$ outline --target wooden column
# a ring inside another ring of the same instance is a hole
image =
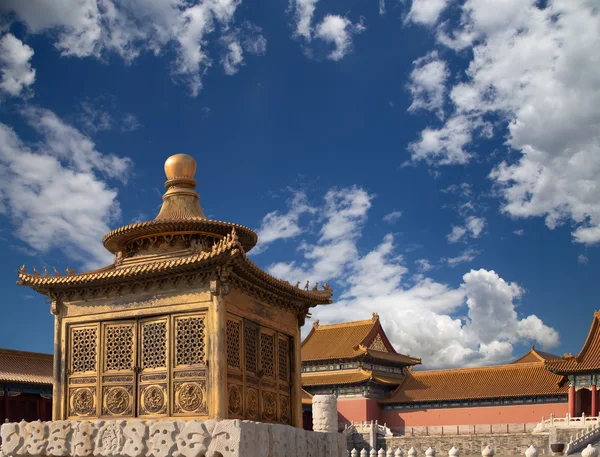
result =
[[[4,421],[6,421],[9,417],[8,398],[8,392],[6,388],[4,388]],[[0,424],[0,428],[1,426],[3,424]]]
[[[568,395],[568,408],[569,414],[571,417],[575,417],[575,387],[571,385],[569,388]]]
[[[211,324],[208,336],[209,358],[209,364],[208,369],[209,373],[210,385],[209,397],[211,400],[209,410],[209,418],[218,420],[227,418],[227,407],[228,403],[227,394],[227,358],[226,335],[226,311],[223,299],[223,288],[220,280],[211,280],[210,287],[212,295]]]
[[[294,356],[293,365],[292,394],[292,408],[293,414],[292,421],[292,425],[296,427],[303,428],[302,405],[302,386],[301,373],[302,369],[301,362],[301,328],[299,324],[294,339]]]
[[[61,328],[59,316],[60,311],[59,304],[56,300],[53,300],[51,307],[51,312],[54,316],[54,344],[53,353],[54,351],[53,367],[52,418],[53,421],[64,419],[61,416],[61,404],[62,400],[61,389]]]
[[[598,400],[597,387],[594,383],[594,385],[592,385],[591,396],[591,416],[594,417],[598,416]]]

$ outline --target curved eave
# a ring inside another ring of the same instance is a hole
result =
[[[58,291],[108,285],[161,276],[205,270],[217,265],[222,265],[230,262],[236,275],[285,298],[299,301],[309,306],[332,303],[331,299],[332,291],[307,291],[294,287],[287,282],[275,278],[258,267],[247,258],[239,241],[227,242],[225,246],[215,248],[210,252],[206,252],[181,258],[118,268],[113,265],[92,272],[75,275],[59,276],[50,276],[34,275],[19,271],[19,280],[17,284],[29,287],[43,294],[47,294],[53,291]]]
[[[148,221],[126,225],[111,231],[103,238],[103,246],[115,255],[118,251],[122,251],[127,243],[139,238],[161,233],[196,232],[218,235],[224,237],[231,233],[234,228],[241,244],[246,252],[253,248],[256,244],[258,239],[256,233],[248,227],[233,223],[215,220],[196,218],[189,218],[187,219],[168,219]]]

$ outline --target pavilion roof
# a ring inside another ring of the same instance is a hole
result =
[[[53,355],[49,354],[37,353],[5,349],[0,349],[0,382],[8,382],[32,384],[53,385]]]
[[[532,362],[511,363],[504,365],[468,368],[433,370],[409,372],[404,381],[393,393],[379,402],[384,403],[404,403],[449,401],[494,398],[511,398],[535,396],[547,396],[558,395],[567,393],[568,387],[564,377],[553,373],[547,370],[543,362]]]
[[[575,356],[571,355],[566,355],[558,360],[550,360],[546,362],[546,367],[553,372],[561,374],[568,374],[580,372],[583,373],[600,370],[600,311],[594,312],[594,318],[586,340],[579,354]]]
[[[363,355],[374,359],[389,362],[394,362],[401,365],[413,365],[420,364],[421,360],[397,352],[389,341],[380,323],[378,314],[374,313],[372,319],[323,325],[315,321],[310,332],[304,340],[301,349],[303,362],[348,359],[353,359]]]
[[[521,357],[510,363],[516,364],[521,363],[542,362],[554,360],[561,359],[561,357],[557,355],[542,351],[536,349],[533,344],[531,350]]]
[[[374,370],[355,369],[351,370],[344,370],[325,372],[311,372],[302,374],[302,385],[308,387],[330,385],[338,385],[361,384],[369,381],[373,381],[382,384],[399,385],[403,380],[405,375],[380,372]]]

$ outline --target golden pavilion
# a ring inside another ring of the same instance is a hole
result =
[[[266,273],[249,260],[247,254],[257,243],[257,233],[241,225],[208,219],[201,209],[195,181],[196,161],[188,155],[176,154],[165,162],[166,190],[160,212],[154,220],[127,225],[113,230],[104,237],[103,244],[114,256],[114,263],[95,271],[76,273],[69,268],[66,274],[28,273],[23,266],[19,271],[19,283],[49,297],[55,318],[53,410],[53,419],[134,418],[235,418],[302,426],[302,399],[300,347],[300,329],[311,306],[331,303],[332,289],[300,288]]]

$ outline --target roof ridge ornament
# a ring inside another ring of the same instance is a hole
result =
[[[165,183],[166,192],[163,196],[163,203],[160,211],[154,220],[201,219],[207,219],[201,208],[199,200],[199,195],[195,190],[197,183],[194,179],[197,165],[195,159],[189,155],[185,154],[176,154],[169,157],[165,162],[164,168],[167,179]]]

